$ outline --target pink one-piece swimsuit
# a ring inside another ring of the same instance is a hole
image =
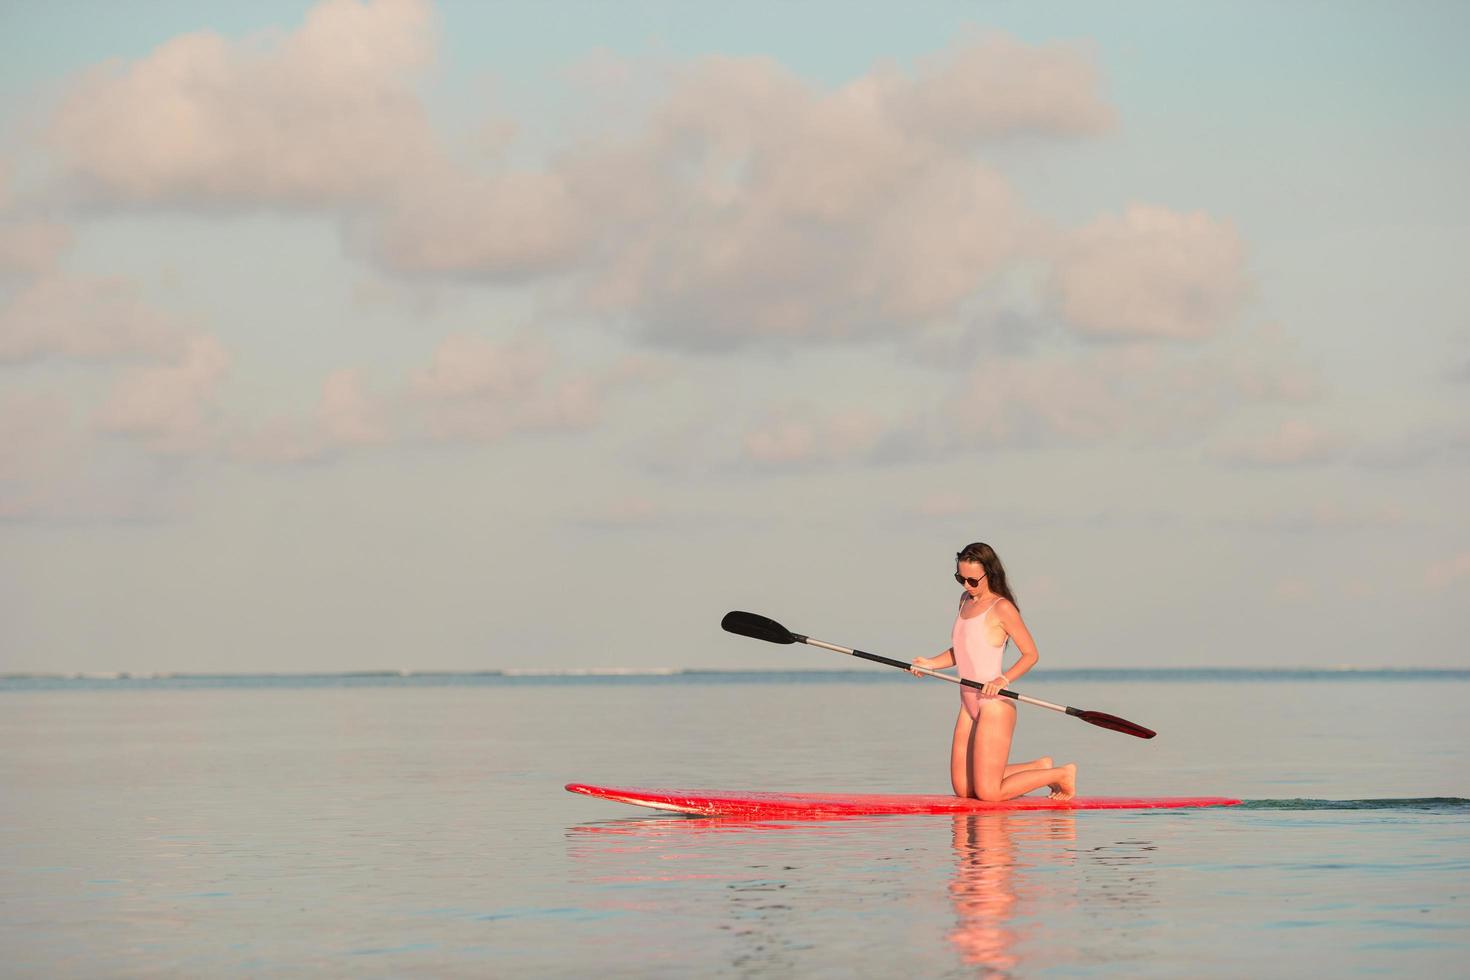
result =
[[[1001,597],[996,597],[986,609],[974,617],[963,617],[963,601],[952,631],[952,646],[960,677],[986,683],[1001,675],[1003,653],[1009,638],[1004,638],[999,646],[988,643],[986,626],[992,610]],[[981,702],[998,702],[1015,709],[1010,699],[999,696],[988,696],[975,689],[965,686],[961,688],[961,704],[972,719],[978,719]]]

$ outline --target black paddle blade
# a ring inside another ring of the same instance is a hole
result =
[[[761,615],[739,611],[731,611],[724,616],[721,623],[723,629],[732,633],[780,644],[790,644],[798,642],[792,633],[775,621]]]
[[[1087,710],[1080,710],[1075,716],[1093,725],[1146,739],[1155,738],[1156,732],[1116,716],[1102,712]]]

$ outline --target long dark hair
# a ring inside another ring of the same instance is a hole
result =
[[[991,591],[1005,598],[1019,608],[1008,584],[1004,568],[995,550],[988,543],[976,542],[966,545],[956,556],[956,564],[963,561],[977,562],[983,567]]]

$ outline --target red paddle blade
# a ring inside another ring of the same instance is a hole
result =
[[[1103,712],[1087,710],[1081,710],[1076,712],[1075,716],[1093,725],[1146,739],[1155,738],[1156,732],[1122,718]]]

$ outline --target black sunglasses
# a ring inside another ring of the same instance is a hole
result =
[[[978,587],[984,579],[967,578],[956,572],[954,576],[955,580],[961,584],[974,588]]]

